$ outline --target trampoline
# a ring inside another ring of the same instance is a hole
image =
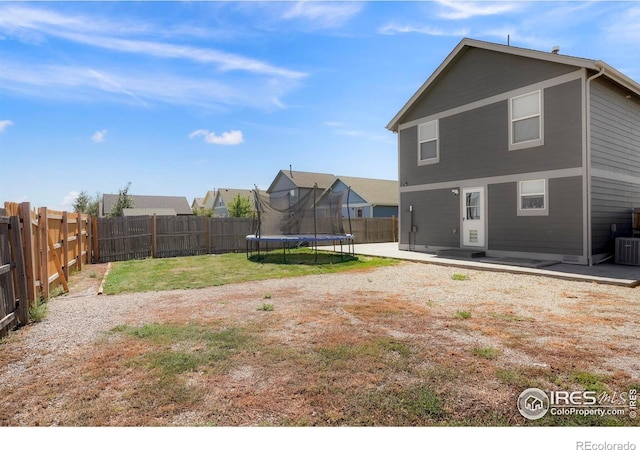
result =
[[[277,193],[268,196],[260,193],[256,187],[254,191],[255,218],[254,233],[246,236],[247,250],[247,259],[255,252],[260,256],[261,251],[268,251],[282,248],[284,261],[288,250],[305,246],[311,247],[315,252],[315,258],[317,262],[317,252],[320,245],[329,248],[333,245],[333,251],[343,255],[355,255],[354,240],[353,234],[345,232],[342,215],[343,206],[346,206],[349,228],[351,228],[348,203],[350,188],[336,193],[330,189],[320,190],[316,185],[299,198],[292,197],[292,191]]]

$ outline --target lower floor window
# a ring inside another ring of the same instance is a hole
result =
[[[518,215],[548,215],[547,185],[547,181],[543,179],[539,180],[534,180],[520,181],[518,184]]]

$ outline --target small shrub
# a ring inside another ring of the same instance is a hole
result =
[[[271,299],[272,297],[270,293],[266,293],[263,298],[266,299]]]
[[[29,317],[30,321],[35,322],[41,322],[46,316],[48,312],[48,308],[47,303],[39,299],[36,303],[29,308]]]
[[[467,319],[471,318],[471,312],[467,311],[457,311],[454,317],[460,319]]]
[[[273,311],[274,309],[274,305],[269,303],[264,303],[257,309],[260,311]]]
[[[465,281],[470,279],[468,275],[455,273],[451,277],[452,280],[459,281]]]

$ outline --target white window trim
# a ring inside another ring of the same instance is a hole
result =
[[[549,216],[549,192],[548,179],[531,179],[529,180],[522,180],[517,182],[517,216]],[[542,193],[544,196],[544,208],[536,209],[522,209],[522,203],[521,184],[524,182],[529,182],[531,181],[544,181],[544,192]]]
[[[543,90],[537,90],[509,98],[508,105],[508,110],[509,118],[508,125],[509,151],[541,146],[544,145],[544,99]],[[539,113],[517,119],[518,121],[535,117],[540,117],[539,126],[539,138],[532,140],[515,143],[513,141],[514,138],[513,133],[513,126],[514,120],[512,116],[512,105],[513,101],[519,98],[533,94],[534,93],[539,93]]]
[[[417,161],[419,166],[432,164],[439,163],[439,120],[437,119],[424,122],[417,125],[417,142],[418,140],[417,149]],[[435,140],[436,144],[436,157],[432,158],[425,159],[421,159],[421,144],[426,142],[430,142]],[[436,136],[432,139],[422,140],[420,138],[420,126],[431,122],[435,122],[435,132]]]

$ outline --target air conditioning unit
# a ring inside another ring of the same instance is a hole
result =
[[[640,238],[616,238],[615,243],[615,264],[635,265],[640,266]]]

